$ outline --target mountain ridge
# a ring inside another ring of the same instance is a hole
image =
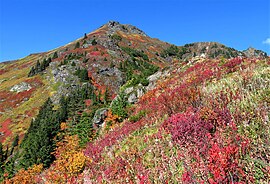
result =
[[[108,31],[110,32],[106,34],[113,34],[117,31],[125,32],[129,34],[139,34],[150,38],[148,35],[138,28],[130,24],[122,24],[117,21],[112,20],[104,24],[97,29],[86,34],[85,32],[85,35],[89,35],[93,34],[99,30],[102,29],[110,28]],[[56,48],[52,49],[51,50],[42,52],[28,54],[30,55],[34,54],[49,53],[57,50],[63,48],[67,47],[69,45],[73,45],[75,41],[76,42],[81,40],[85,37],[82,36],[82,37],[75,39],[75,40],[63,45]],[[218,42],[213,41],[211,42],[196,42],[188,43],[184,45],[180,45],[176,47],[182,47],[186,45],[190,45],[194,44],[198,45],[202,44],[206,45],[203,47],[207,47],[207,45],[212,45],[210,46],[216,45],[214,44],[220,45],[223,47],[228,47],[223,44]],[[267,53],[261,50],[253,49],[256,50],[261,57],[266,57],[267,55]],[[239,56],[251,57],[255,57],[254,56],[249,54],[248,56],[245,56],[245,52],[243,51],[248,51],[250,47],[248,49],[241,51],[237,50],[240,54],[241,52],[243,54]],[[175,45],[167,42],[164,43]],[[152,38],[155,39],[160,40],[157,38]],[[8,61],[4,61],[2,62],[6,62]],[[125,27],[126,25],[127,29]]]

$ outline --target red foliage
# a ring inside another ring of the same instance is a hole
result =
[[[206,135],[210,133],[214,129],[214,125],[210,122],[208,121],[204,121],[204,120],[200,118],[199,113],[197,113],[190,109],[186,112],[185,113],[181,113],[171,116],[163,125],[165,129],[169,129],[170,132],[172,136],[172,140],[178,144],[185,147],[196,144],[198,147],[202,149],[198,150],[202,153],[206,152],[205,151],[205,146],[208,141],[208,137]]]
[[[224,183],[245,181],[245,176],[241,169],[241,165],[238,161],[243,154],[247,151],[248,145],[248,141],[237,134],[237,128],[234,124],[230,113],[226,105],[234,99],[233,95],[223,93],[215,95],[217,98],[211,100],[211,97],[207,98],[201,94],[200,87],[206,82],[214,78],[218,79],[230,72],[225,65],[220,67],[220,63],[216,61],[208,61],[197,63],[183,72],[175,72],[172,78],[160,84],[155,90],[150,91],[141,98],[134,109],[133,115],[143,111],[147,115],[135,123],[127,122],[121,127],[116,128],[94,143],[89,143],[84,153],[94,161],[89,166],[89,177],[93,178],[106,172],[107,179],[113,179],[119,175],[125,175],[126,170],[123,168],[134,167],[129,165],[122,159],[123,155],[114,161],[107,167],[99,165],[103,158],[102,153],[105,147],[110,147],[134,131],[139,129],[146,125],[150,125],[163,118],[166,113],[170,118],[163,124],[162,128],[171,133],[174,143],[180,147],[180,151],[179,158],[184,161],[185,171],[183,177],[183,182],[190,183],[195,182]],[[235,68],[242,64],[242,60],[237,59],[228,66]],[[137,170],[140,181],[147,177],[147,172],[140,172],[138,165]],[[157,136],[161,136],[157,138],[162,138],[162,134]],[[99,177],[99,182],[103,179]],[[203,178],[195,178],[199,176]]]
[[[6,71],[7,70],[1,69],[0,71],[0,75],[4,74]]]
[[[212,109],[208,107],[198,111],[194,109],[190,109],[184,113],[177,114],[172,116],[164,123],[163,128],[169,130],[172,136],[172,140],[182,148],[184,148],[183,155],[182,153],[183,160],[186,160],[186,169],[190,171],[185,173],[182,178],[184,183],[188,183],[191,181],[190,173],[201,173],[205,176],[210,175],[209,182],[215,183],[227,183],[231,181],[244,181],[245,175],[238,161],[242,153],[244,155],[248,147],[248,141],[237,134],[237,128],[233,122],[230,114],[228,110],[216,108]],[[195,161],[197,162],[189,161],[189,158],[197,160]],[[224,136],[224,132],[228,132],[228,135]],[[195,181],[199,181],[195,179],[191,179]]]
[[[100,56],[101,55],[99,51],[92,51],[90,54],[90,55],[95,56]]]
[[[92,104],[92,100],[91,99],[87,99],[86,98],[85,103],[87,107],[91,105]]]
[[[234,58],[230,60],[226,63],[225,62],[224,67],[227,67],[228,68],[228,72],[233,72],[237,70],[239,68],[236,66],[240,66],[240,65],[243,61],[243,59],[239,57],[235,57],[237,58]]]
[[[0,140],[2,144],[6,139],[8,137],[13,133],[9,130],[9,126],[12,122],[10,118],[1,123],[1,125],[0,132],[3,133],[3,136],[0,136]]]
[[[36,77],[23,81],[31,85],[32,88],[31,89],[27,91],[23,91],[18,93],[7,91],[1,91],[0,94],[0,111],[5,111],[5,109],[9,108],[13,108],[17,106],[22,102],[25,100],[30,98],[33,93],[36,89],[37,88],[43,85],[43,84],[39,77]]]

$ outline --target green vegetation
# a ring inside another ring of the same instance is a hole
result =
[[[141,111],[137,114],[129,117],[129,121],[134,122],[136,122],[146,115],[146,111]]]
[[[121,47],[122,50],[131,56],[132,60],[134,57],[141,57],[143,60],[148,61],[149,61],[149,59],[147,55],[142,51],[139,51],[135,49],[128,47]]]
[[[87,68],[86,70],[85,68],[81,69],[80,68],[76,70],[75,75],[76,75],[80,78],[81,82],[88,82],[89,80]]]
[[[78,135],[79,139],[80,146],[82,147],[86,145],[92,138],[93,140],[94,134],[93,124],[92,121],[93,115],[92,115],[85,113],[84,112],[78,121],[78,122],[71,126],[69,131],[71,134],[72,135]]]
[[[27,132],[21,145],[21,147],[23,150],[22,154],[22,158],[20,161],[20,165],[26,169],[34,164],[39,164],[43,163],[47,168],[54,159],[52,153],[55,147],[55,141],[53,140],[59,130],[60,122],[66,119],[63,115],[58,112],[54,111],[52,103],[49,98],[42,107],[37,117],[31,124]]]
[[[93,45],[97,45],[97,42],[94,38],[91,43]]]
[[[172,45],[167,48],[168,49],[163,50],[163,52],[159,55],[164,58],[165,58],[169,56],[177,57],[178,58],[182,58],[182,56],[186,53],[190,52],[189,48],[188,50],[189,45],[185,45],[184,47],[178,47],[174,45]]]
[[[112,112],[113,114],[118,116],[120,120],[121,121],[122,121],[126,118],[128,117],[128,112],[127,114],[126,108],[128,104],[125,94],[122,92],[121,92],[116,99],[112,102],[111,107]]]
[[[48,67],[52,60],[50,59],[52,58],[47,58],[49,59],[44,59],[40,64],[39,59],[36,64],[36,65],[32,67],[28,74],[28,77],[31,77],[37,74],[42,72],[43,71]]]
[[[78,42],[77,41],[74,49],[79,48],[80,48],[80,43]]]
[[[127,82],[128,81],[132,81],[128,84],[130,84],[130,86],[134,86],[140,83],[145,86],[146,86],[150,83],[148,82],[147,77],[153,74],[158,71],[159,67],[149,63],[149,59],[147,55],[144,52],[140,51],[127,47],[122,47],[123,51],[125,51],[131,57],[130,59],[120,63],[119,65],[119,69],[123,72],[125,73]]]
[[[52,57],[52,59],[54,59],[58,58],[58,54],[57,51],[55,51]]]
[[[117,34],[113,34],[111,37],[111,39],[118,41],[121,41],[122,39],[122,37]]]

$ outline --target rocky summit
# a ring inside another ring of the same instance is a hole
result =
[[[68,44],[47,52],[33,54],[18,60],[0,63],[0,181],[6,183],[269,183],[270,174],[270,133],[269,118],[270,60],[265,52],[252,48],[242,51],[237,50],[216,42],[196,42],[178,46],[150,37],[136,26],[110,21],[91,33],[82,33],[82,37]]]

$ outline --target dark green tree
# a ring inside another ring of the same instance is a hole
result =
[[[126,99],[126,95],[122,92],[121,91],[115,100],[113,100],[111,107],[113,115],[114,114],[120,117],[120,121],[123,121],[128,116],[126,108],[128,104],[127,100]]]
[[[76,42],[75,49],[80,47],[80,43],[78,42]]]
[[[16,135],[14,139],[12,144],[11,151],[10,155],[12,155],[15,147],[17,147],[19,142],[19,135]]]
[[[58,55],[56,50],[53,55],[52,59],[54,59],[58,58]]]
[[[32,67],[31,68],[28,74],[28,77],[31,77],[35,75],[35,67],[34,66]]]
[[[97,42],[94,38],[91,43],[93,45],[97,45]]]

